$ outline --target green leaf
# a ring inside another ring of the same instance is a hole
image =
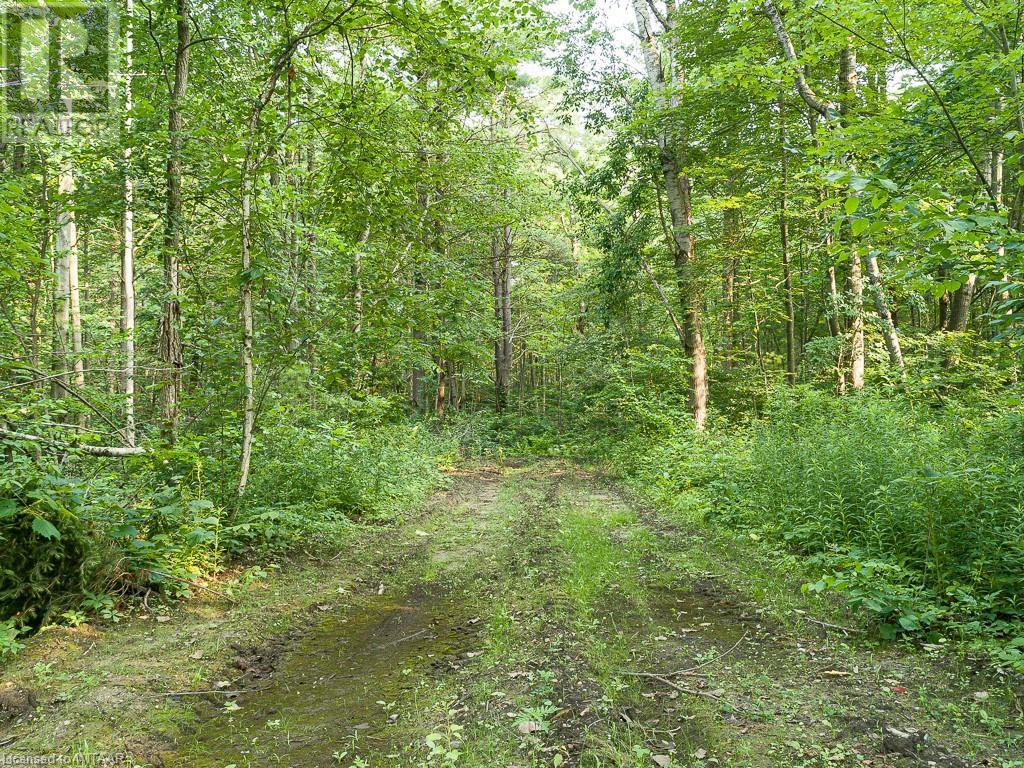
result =
[[[19,506],[15,499],[2,499],[0,502],[0,519],[8,517],[18,512]]]
[[[867,219],[860,218],[852,220],[851,225],[852,232],[854,236],[859,236],[870,227],[870,221]]]
[[[908,613],[899,617],[899,623],[902,628],[907,631],[914,631],[921,628],[918,616],[912,613]]]
[[[47,539],[60,539],[61,536],[58,530],[47,520],[41,517],[34,517],[32,524],[32,529],[38,534]]]
[[[201,528],[196,528],[185,535],[188,542],[194,545],[213,540],[215,538],[215,534],[211,531]]]
[[[844,208],[847,215],[852,215],[856,213],[859,208],[859,198],[852,196],[847,198],[844,204]]]

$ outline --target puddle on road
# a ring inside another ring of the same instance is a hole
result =
[[[655,620],[683,635],[691,634],[702,641],[714,645],[732,644],[743,636],[752,634],[759,622],[758,617],[748,613],[727,596],[699,582],[695,585],[673,588],[667,587],[655,588],[649,594],[651,613]]]
[[[170,765],[220,768],[229,765],[325,766],[335,762],[334,754],[348,753],[345,765],[357,754],[385,755],[401,728],[397,712],[412,710],[418,686],[434,672],[445,668],[471,648],[479,627],[471,625],[460,609],[462,602],[442,585],[429,583],[415,586],[401,598],[376,597],[369,603],[331,617],[299,641],[261,688],[238,696],[239,711],[217,713],[199,725],[192,745],[184,745]]]

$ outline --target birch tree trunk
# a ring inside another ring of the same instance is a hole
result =
[[[58,213],[53,260],[55,277],[54,292],[52,303],[52,366],[55,373],[52,385],[52,396],[56,399],[66,397],[69,380],[68,372],[71,364],[69,331],[70,323],[70,266],[67,234],[62,217],[63,213]],[[65,202],[58,195],[57,206],[64,206]],[[58,188],[64,175],[59,174]]]
[[[901,379],[905,379],[906,375],[905,364],[898,335],[884,289],[884,285],[879,265],[876,257],[873,252],[867,256],[868,274],[872,287],[873,299],[877,313],[881,321],[883,336],[891,364],[899,373]]]
[[[850,375],[849,379],[850,387],[854,390],[860,390],[864,388],[865,364],[863,294],[864,283],[859,251],[853,246],[850,252],[850,273],[849,280],[852,308],[849,331],[850,345]]]
[[[30,337],[30,359],[33,367],[37,369],[41,367],[41,356],[42,340],[39,320],[40,308],[44,303],[44,283],[43,276],[46,266],[41,266],[36,272],[36,276],[34,280],[29,313]],[[48,265],[50,261],[50,217],[49,194],[49,175],[46,161],[44,157],[41,162],[41,207],[39,245],[40,265]],[[21,172],[24,153],[18,151],[18,145],[15,146],[14,165],[15,174]],[[42,388],[46,385],[41,381],[36,387]]]
[[[851,364],[850,371],[850,385],[853,390],[859,390],[864,388],[865,363],[863,294],[864,281],[859,251],[851,238],[849,259],[850,267],[850,288],[852,296],[852,315],[850,325]],[[841,121],[845,125],[852,110],[852,102],[856,98],[857,86],[856,57],[852,46],[847,45],[842,49],[840,61],[840,86],[843,96],[841,107]]]
[[[133,97],[132,69],[134,48],[133,27],[134,0],[126,0],[125,59],[125,114],[124,125],[126,145],[124,152],[125,173],[124,184],[124,208],[122,224],[121,297],[122,315],[121,319],[122,347],[124,362],[125,438],[129,447],[134,447],[136,443],[135,400],[135,335],[134,240],[134,181],[131,170],[132,150],[131,146]]]
[[[58,176],[58,196],[59,203],[55,244],[56,290],[54,300],[54,332],[55,362],[61,375],[54,379],[54,396],[59,397],[66,395],[68,380],[66,370],[72,373],[71,382],[77,387],[84,385],[84,362],[82,358],[82,341],[78,254],[78,234],[73,202],[75,187],[73,163],[69,156],[61,157],[61,164]],[[59,135],[66,138],[70,136],[72,128],[72,118],[69,106],[67,112],[60,115],[57,123]],[[67,142],[63,148],[67,152]]]
[[[246,489],[251,468],[252,446],[255,421],[254,366],[253,348],[254,324],[251,277],[251,210],[252,198],[250,157],[248,153],[242,166],[241,181],[241,278],[240,295],[242,331],[242,346],[241,353],[243,372],[243,422],[237,495],[242,498]]]

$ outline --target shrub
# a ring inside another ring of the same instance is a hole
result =
[[[316,523],[317,516],[324,516],[325,522],[342,518],[352,520],[382,520],[400,515],[422,499],[440,480],[439,463],[453,456],[454,445],[420,424],[373,411],[370,415],[350,412],[347,419],[310,414],[297,418],[295,413],[281,412],[268,419],[254,449],[253,474],[246,497],[247,506],[236,522],[253,519],[269,510],[299,508]],[[270,517],[274,525],[288,524],[283,517]]]
[[[721,515],[772,531],[803,552],[854,550],[885,558],[907,572],[923,588],[942,595],[964,589],[981,594],[1000,593],[1002,607],[1016,615],[1018,596],[1024,594],[1024,517],[1024,464],[1000,449],[1002,443],[1008,448],[1017,440],[1005,419],[987,417],[974,424],[946,416],[936,418],[904,402],[867,396],[836,398],[808,391],[793,396],[779,396],[765,421],[756,425],[747,436],[746,470],[736,475],[729,506]]]
[[[41,471],[21,474],[21,482],[14,482],[15,473],[4,474],[0,488],[0,542],[3,554],[0,560],[0,619],[22,632],[36,631],[52,616],[71,606],[80,592],[91,584],[101,566],[87,526],[81,519],[83,497],[77,484],[49,472]],[[8,647],[13,647],[13,635]]]
[[[336,545],[357,521],[385,521],[399,516],[419,502],[441,479],[439,464],[451,458],[454,444],[398,413],[387,400],[333,402],[329,413],[269,411],[255,444],[252,479],[242,507],[216,496],[230,486],[232,469],[197,443],[152,451],[123,463],[69,454],[60,464],[40,462],[21,452],[0,467],[0,655],[16,652],[19,638],[62,615],[69,621],[81,621],[86,613],[116,621],[123,599],[152,589],[174,597],[189,593],[195,579],[220,570],[231,557],[259,558],[273,552]],[[222,481],[208,488],[207,475]]]
[[[877,618],[884,635],[915,631],[942,624],[967,634],[1011,637],[1019,632],[1024,613],[1024,472],[1018,415],[993,415],[987,410],[930,409],[901,398],[884,399],[867,393],[840,398],[806,388],[777,394],[762,419],[743,429],[698,436],[684,430],[668,433],[632,463],[632,475],[663,500],[670,500],[688,488],[703,488],[713,522],[744,530],[754,530],[803,555],[822,571],[822,578],[808,586],[811,591],[836,590]]]

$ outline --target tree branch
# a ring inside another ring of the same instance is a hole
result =
[[[801,67],[791,39],[786,29],[780,12],[773,0],[764,0],[763,9],[774,29],[785,59],[792,64],[796,65],[796,82],[798,93],[807,105],[827,121],[837,120],[838,112],[834,105],[819,98],[807,82]]]
[[[50,438],[12,431],[0,428],[0,438],[15,440],[27,441],[52,445],[71,451],[77,451],[96,456],[120,458],[148,453],[148,449],[141,447],[123,447],[80,445],[67,444]]]

